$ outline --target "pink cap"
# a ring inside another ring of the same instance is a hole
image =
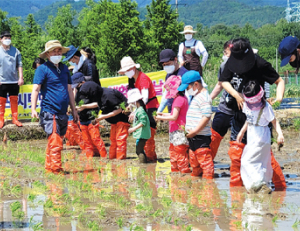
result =
[[[167,99],[174,98],[178,92],[177,88],[180,86],[181,82],[181,78],[178,76],[173,75],[171,76],[170,76],[164,84],[163,86],[167,91],[166,97]]]

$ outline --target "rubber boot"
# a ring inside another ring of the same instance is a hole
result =
[[[45,168],[46,172],[51,172],[51,162],[50,151],[50,147],[49,149],[50,143],[49,138],[48,136],[48,141],[46,149],[46,153],[45,164]]]
[[[130,125],[130,124],[123,122],[119,122],[117,123],[116,132],[116,141],[117,147],[116,154],[116,158],[120,160],[122,159],[126,159],[127,149],[127,139],[129,134],[128,132]]]
[[[155,142],[154,137],[156,133],[156,129],[152,128],[151,129],[151,135],[150,139],[148,139],[146,143],[144,148],[145,152],[145,153],[147,157],[148,162],[156,162],[157,160],[157,156],[155,150]]]
[[[7,99],[3,97],[0,97],[0,129],[3,128],[4,124],[4,119],[5,109],[6,101]]]
[[[210,147],[212,155],[212,156],[213,161],[217,153],[220,143],[223,138],[221,135],[212,128],[211,129],[211,134],[212,132],[211,139]]]
[[[73,129],[71,130],[75,133],[73,134],[75,142],[78,146],[79,144],[80,149],[83,150],[84,150],[85,147],[84,142],[82,135],[82,133],[79,128],[79,124],[74,122],[75,121],[71,121],[71,125]]]
[[[18,120],[18,96],[12,96],[8,97],[10,98],[11,109],[12,115],[12,123],[19,127],[22,127],[23,126],[21,122],[19,121]]]
[[[245,144],[237,142],[238,141],[230,141],[230,147],[228,153],[229,156],[231,160],[230,175],[231,175],[230,180],[230,187],[241,186],[243,186],[243,182],[242,181],[240,172],[241,162],[241,158]]]
[[[179,170],[177,164],[177,158],[176,153],[174,149],[174,145],[171,143],[170,142],[169,151],[170,158],[171,168],[171,172],[179,172]]]
[[[93,144],[97,149],[99,153],[103,158],[107,157],[107,152],[105,148],[105,145],[103,141],[100,136],[99,128],[99,124],[97,123],[96,125],[90,124],[88,126],[89,134],[91,138]]]
[[[206,179],[213,179],[214,175],[214,166],[211,154],[211,152],[210,148],[199,148],[194,152],[199,164],[203,171],[203,173],[202,177]]]
[[[202,168],[201,168],[194,151],[193,152],[190,148],[189,150],[190,166],[192,167],[192,171],[191,176],[200,176],[203,171]]]
[[[62,137],[57,134],[56,131],[56,123],[55,116],[53,116],[53,131],[51,135],[49,136],[48,141],[49,141],[50,157],[51,171],[54,173],[59,173],[63,171],[62,167],[61,156],[61,152],[63,148],[63,142]]]
[[[183,144],[183,145],[174,146],[174,149],[176,156],[178,168],[179,169],[181,173],[191,173],[191,169],[190,171],[189,166],[188,153],[187,155],[188,149],[188,145]]]
[[[110,139],[111,143],[109,151],[109,159],[115,159],[116,157],[117,147],[116,134],[117,128],[117,124],[111,124]]]
[[[94,150],[93,143],[89,134],[89,131],[88,126],[84,125],[80,125],[80,126],[82,133],[82,137],[84,141],[85,145],[84,147],[84,151],[86,155],[87,158],[92,158],[94,155],[93,148]]]
[[[67,130],[65,135],[66,143],[67,146],[75,146],[77,145],[75,140],[73,127],[72,126],[72,122],[74,121],[68,121],[68,125]]]
[[[283,174],[282,170],[279,164],[276,160],[272,151],[271,149],[271,163],[273,170],[273,174],[272,181],[275,187],[275,189],[286,189],[287,186],[286,185],[285,178]]]

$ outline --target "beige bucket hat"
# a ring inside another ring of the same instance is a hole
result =
[[[121,74],[125,72],[133,67],[140,68],[140,64],[136,64],[130,56],[125,56],[127,57],[123,57],[120,63],[121,65],[121,69],[117,72]]]
[[[195,33],[198,31],[194,31],[192,26],[190,25],[188,25],[184,27],[184,31],[180,32],[180,34],[191,33]]]
[[[39,54],[39,58],[40,57],[44,59],[48,57],[47,56],[46,53],[53,50],[57,48],[62,48],[62,54],[63,54],[70,50],[71,49],[67,47],[63,47],[59,41],[57,40],[52,40],[48,41],[45,45],[45,51]]]

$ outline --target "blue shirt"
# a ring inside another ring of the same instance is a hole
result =
[[[1,84],[11,84],[18,83],[18,68],[23,66],[22,65],[22,58],[20,53],[18,49],[12,46],[10,46],[8,50],[5,50],[0,44],[0,80]]]
[[[35,73],[34,77],[33,84],[41,85],[41,92],[42,96],[41,111],[45,111],[57,115],[66,114],[69,102],[68,84],[72,84],[71,77],[68,69],[66,65],[59,63],[59,69],[52,63],[49,61],[38,67]]]

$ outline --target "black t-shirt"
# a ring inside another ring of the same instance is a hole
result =
[[[77,93],[75,97],[75,101],[77,105],[81,100],[85,103],[84,104],[94,103],[92,102],[98,102],[98,100],[103,90],[102,89],[99,85],[92,81],[87,81],[89,82],[86,82],[79,88]],[[83,122],[87,122],[87,121],[95,119],[96,118],[92,115],[95,114],[91,111],[95,111],[96,114],[100,113],[99,112],[99,108],[95,108],[91,109],[86,109],[78,113],[80,118],[80,121]]]
[[[271,65],[271,64],[262,58],[260,56],[256,55],[256,60],[254,65],[251,69],[251,70],[245,73],[239,75],[239,76],[242,80],[241,84],[239,86],[238,92],[242,92],[243,88],[248,81],[250,80],[254,80],[258,81],[260,85],[264,88],[265,81],[271,84],[275,83],[279,77],[280,77],[276,71]],[[231,82],[232,78],[237,74],[229,70],[228,65],[228,61],[225,65],[223,72],[221,74],[219,81],[224,82],[224,81]]]
[[[102,88],[103,91],[100,97],[98,97],[98,104],[102,113],[103,114],[107,114],[111,112],[120,108],[120,104],[124,101],[127,105],[127,98],[119,91],[115,89],[107,88]],[[113,117],[106,119],[106,121],[112,124],[115,124],[119,122],[124,122],[128,123],[128,116],[122,113],[119,113],[119,114]]]

